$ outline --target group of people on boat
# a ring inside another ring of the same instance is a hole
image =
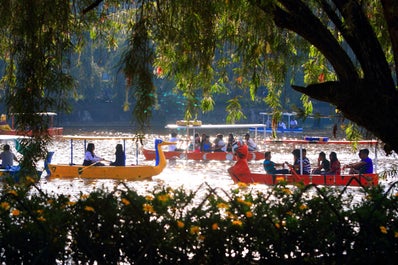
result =
[[[101,162],[103,162],[108,161],[103,158],[96,155],[94,151],[95,147],[94,143],[88,143],[87,146],[83,163],[83,166],[89,166],[93,165],[98,166],[104,166],[105,164]],[[109,166],[125,166],[126,157],[122,144],[117,144],[116,146],[115,157],[116,157],[114,162],[110,162]]]
[[[269,151],[265,152],[264,169],[268,174],[286,174],[291,173],[291,170],[293,170],[298,174],[308,175],[312,173],[312,174],[335,175],[340,175],[342,170],[349,168],[349,174],[369,174],[373,173],[373,162],[371,158],[369,158],[369,149],[361,149],[359,152],[360,161],[355,163],[351,163],[342,167],[339,160],[338,160],[336,152],[332,151],[329,155],[329,161],[326,157],[326,155],[323,151],[319,153],[316,168],[311,170],[311,165],[310,161],[307,157],[306,149],[294,149],[292,153],[294,158],[293,160],[293,164],[289,164],[288,162],[280,163],[276,163],[271,160],[271,152]],[[282,166],[287,165],[289,169],[280,169],[278,170],[274,167],[279,166],[284,167]]]
[[[318,157],[317,166],[313,169],[311,169],[311,164],[308,158],[306,149],[295,149],[292,151],[293,157],[293,165],[287,162],[277,163],[271,160],[271,151],[266,151],[264,154],[265,158],[263,162],[263,166],[266,173],[274,175],[277,174],[292,174],[290,173],[306,175],[314,174],[331,175],[340,175],[343,169],[350,169],[349,174],[373,174],[373,162],[371,158],[369,158],[369,150],[365,148],[359,151],[359,155],[360,161],[346,165],[342,167],[339,160],[338,160],[336,152],[332,151],[329,155],[329,161],[326,157],[326,155],[323,151],[319,153]],[[228,170],[229,174],[239,180],[242,177],[250,176],[250,171],[247,160],[248,147],[244,143],[237,142],[236,146],[233,150],[237,157],[237,161],[234,166],[230,167]],[[280,170],[276,168],[280,166]],[[284,168],[286,164],[287,168]]]
[[[199,133],[195,133],[193,143],[189,146],[189,150],[196,152],[232,152],[232,148],[234,144],[237,140],[232,133],[229,133],[226,142],[224,139],[224,135],[219,133],[216,136],[212,142],[210,140],[210,136],[204,133],[199,137]],[[253,139],[251,138],[249,133],[244,134],[244,142],[247,146],[249,151],[257,151],[257,146]],[[176,132],[172,132],[169,141],[172,142],[179,142]],[[183,150],[176,145],[169,145],[169,151],[181,151]]]

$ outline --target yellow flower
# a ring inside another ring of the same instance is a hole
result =
[[[184,228],[185,225],[182,221],[178,220],[177,221],[177,226],[180,228]]]
[[[10,204],[7,202],[1,202],[1,207],[5,210],[9,210],[10,208]]]
[[[42,216],[41,216],[37,218],[37,220],[43,222],[47,220]]]
[[[386,234],[387,234],[387,230],[385,226],[381,226],[379,227],[381,232],[381,233]]]
[[[243,189],[248,187],[248,184],[243,182],[238,182],[238,187]]]
[[[77,203],[73,201],[69,201],[68,200],[67,205],[72,206],[76,204]]]
[[[233,220],[232,223],[232,225],[237,226],[242,226],[242,221],[238,220]]]
[[[291,190],[289,188],[285,188],[284,187],[283,192],[289,195],[292,194]]]
[[[245,201],[245,200],[241,198],[237,198],[237,201],[242,204],[249,206],[249,207],[252,206],[252,202],[249,201]]]
[[[19,216],[20,215],[20,211],[18,209],[14,209],[12,212],[12,215],[15,216]]]
[[[301,204],[299,208],[301,209],[299,210],[304,210],[308,208],[307,205],[303,204],[302,205]]]
[[[281,182],[285,180],[284,177],[277,177],[276,180],[276,182]]]
[[[44,211],[41,209],[40,209],[36,211],[38,214],[42,214]]]
[[[157,197],[159,201],[166,202],[168,201],[170,197],[169,194],[164,194],[162,195],[158,195],[158,197]]]
[[[223,208],[224,209],[228,209],[229,207],[227,204],[223,203],[219,203],[218,202],[217,207],[221,209]]]
[[[278,230],[280,228],[280,224],[279,223],[275,223],[275,226]]]
[[[247,211],[245,214],[247,218],[249,218],[253,217],[253,213],[251,211]]]
[[[123,200],[121,200],[123,204],[127,206],[128,205],[130,205],[130,201],[128,199],[124,198],[121,199]]]
[[[144,203],[146,204],[143,204],[143,211],[149,213],[153,213],[155,212],[152,205],[148,204]]]
[[[226,212],[228,218],[232,219],[236,219],[237,218],[235,214],[234,214],[229,211]]]
[[[85,211],[94,212],[95,212],[94,208],[90,206],[85,206]]]
[[[213,223],[212,228],[212,230],[218,230],[219,228],[218,224],[217,223]]]
[[[87,194],[83,194],[79,197],[82,199],[87,199],[88,197],[88,195]]]
[[[7,191],[9,192],[7,193],[15,196],[19,196],[18,195],[17,191],[13,190],[9,190],[11,191]]]
[[[28,176],[26,178],[27,183],[35,183],[35,181],[32,177]]]
[[[398,232],[394,232],[394,237],[397,238],[398,238]]]
[[[192,235],[197,234],[199,233],[200,229],[198,226],[193,226],[190,228],[190,232]]]
[[[145,196],[145,198],[147,201],[151,201],[155,198],[152,197],[154,196],[149,195]]]
[[[286,214],[292,216],[293,214],[293,212],[289,211],[287,212],[286,213]]]

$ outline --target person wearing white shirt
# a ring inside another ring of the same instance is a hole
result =
[[[248,150],[251,151],[255,151],[257,150],[257,146],[255,142],[250,138],[250,134],[247,133],[245,136],[245,142],[248,147]]]

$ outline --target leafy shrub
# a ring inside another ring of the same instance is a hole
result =
[[[89,264],[118,264],[122,262],[132,264],[321,264],[393,264],[398,256],[398,195],[395,182],[385,193],[381,187],[354,190],[312,186],[287,186],[283,182],[273,187],[260,189],[255,186],[240,185],[231,191],[212,188],[204,184],[195,191],[165,187],[157,187],[146,195],[141,195],[121,183],[111,192],[100,189],[73,199],[66,195],[49,195],[40,190],[31,179],[27,178],[27,185],[3,185],[0,201],[0,264],[53,264],[58,263]]]

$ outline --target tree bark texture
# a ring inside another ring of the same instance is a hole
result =
[[[398,152],[398,95],[392,75],[394,71],[388,63],[382,48],[368,19],[358,1],[352,0],[319,1],[322,8],[336,28],[344,38],[344,44],[349,46],[350,50],[344,49],[328,28],[311,10],[305,1],[295,0],[279,0],[280,6],[275,6],[273,12],[275,24],[279,27],[295,32],[317,48],[327,59],[334,68],[338,81],[333,81],[317,84],[311,84],[306,87],[293,86],[294,89],[315,99],[330,103],[342,112],[345,117],[365,128],[391,147],[394,151]],[[394,55],[398,55],[398,37],[397,24],[398,18],[397,13],[392,13],[391,10],[398,10],[398,4],[390,0],[383,0],[382,3],[385,10],[386,21],[389,27]],[[261,9],[261,4],[257,3]]]

